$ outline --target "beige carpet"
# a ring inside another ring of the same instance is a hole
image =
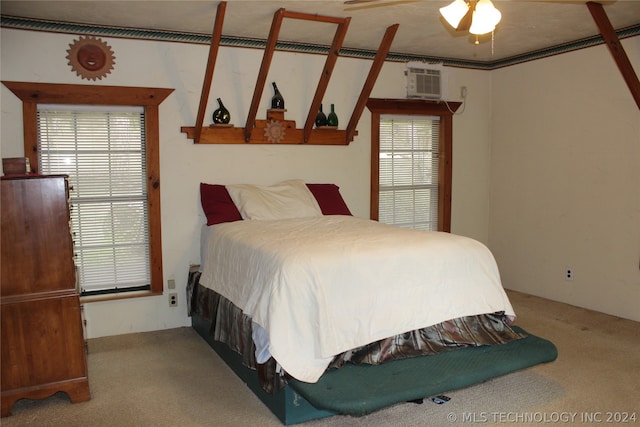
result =
[[[518,316],[517,324],[530,332],[554,342],[560,351],[557,361],[504,376],[473,387],[447,393],[451,399],[447,404],[437,405],[427,400],[421,405],[411,403],[401,404],[361,418],[339,416],[305,423],[304,427],[347,426],[435,426],[480,424],[485,425],[559,425],[600,425],[605,424],[640,425],[640,323],[630,321],[514,292],[508,292]],[[94,339],[89,341],[89,378],[93,400],[72,405],[65,394],[60,393],[41,401],[20,400],[13,406],[13,416],[1,419],[2,426],[280,426],[280,422],[237,378],[199,336],[190,327],[169,330]],[[608,423],[607,420],[628,422]]]

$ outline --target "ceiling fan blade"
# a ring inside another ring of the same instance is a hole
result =
[[[375,2],[379,0],[347,0],[343,2],[345,5],[354,4],[364,3]]]
[[[468,2],[469,8],[467,12],[460,21],[456,27],[456,31],[468,31],[471,26],[473,18],[473,13],[474,13],[477,1],[476,0],[472,0]]]
[[[583,5],[590,1],[595,1],[604,5],[614,4],[617,0],[508,0],[508,1],[524,3],[551,3],[570,4],[574,4]]]
[[[352,11],[372,9],[381,7],[396,6],[409,3],[415,3],[423,0],[347,0],[344,2],[345,6],[345,11]]]

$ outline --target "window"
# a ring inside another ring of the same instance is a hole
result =
[[[145,182],[146,170],[145,153],[144,110],[140,107],[106,107],[55,105],[40,104],[38,108],[38,153],[40,174],[65,174],[69,176],[71,213],[71,228],[73,235],[78,280],[82,296],[136,290],[150,290],[150,270],[147,193]]]
[[[32,166],[38,165],[36,172],[44,174],[68,174],[70,183],[71,223],[73,232],[79,283],[83,295],[106,294],[102,299],[163,293],[160,213],[158,105],[171,93],[172,89],[137,88],[4,82],[7,87],[23,101],[25,152]]]
[[[381,222],[419,229],[450,231],[451,223],[451,188],[452,116],[461,103],[453,102],[446,103],[424,100],[405,100],[369,99],[366,106],[372,111],[371,128],[371,205],[370,218]]]
[[[405,116],[387,116],[381,116],[379,128],[379,157],[378,220],[383,223],[424,230],[438,230],[438,205],[439,117]]]

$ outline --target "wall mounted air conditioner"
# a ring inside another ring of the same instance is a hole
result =
[[[437,100],[446,98],[444,91],[446,87],[446,73],[443,66],[438,64],[429,64],[418,62],[407,62],[405,72],[407,83],[407,98],[417,98]]]

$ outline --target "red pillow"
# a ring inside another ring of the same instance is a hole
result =
[[[220,185],[200,183],[201,202],[203,210],[207,219],[207,225],[214,225],[220,223],[237,221],[242,219],[241,215],[228,193],[224,185]]]
[[[206,217],[208,226],[226,222],[230,222],[242,220],[242,216],[233,202],[224,185],[200,183],[201,204]],[[334,184],[306,184],[316,199],[321,209],[323,215],[352,215],[348,208],[339,191],[339,187]]]
[[[352,215],[341,195],[338,186],[334,184],[306,184],[307,186],[315,197],[322,211],[323,215]]]

